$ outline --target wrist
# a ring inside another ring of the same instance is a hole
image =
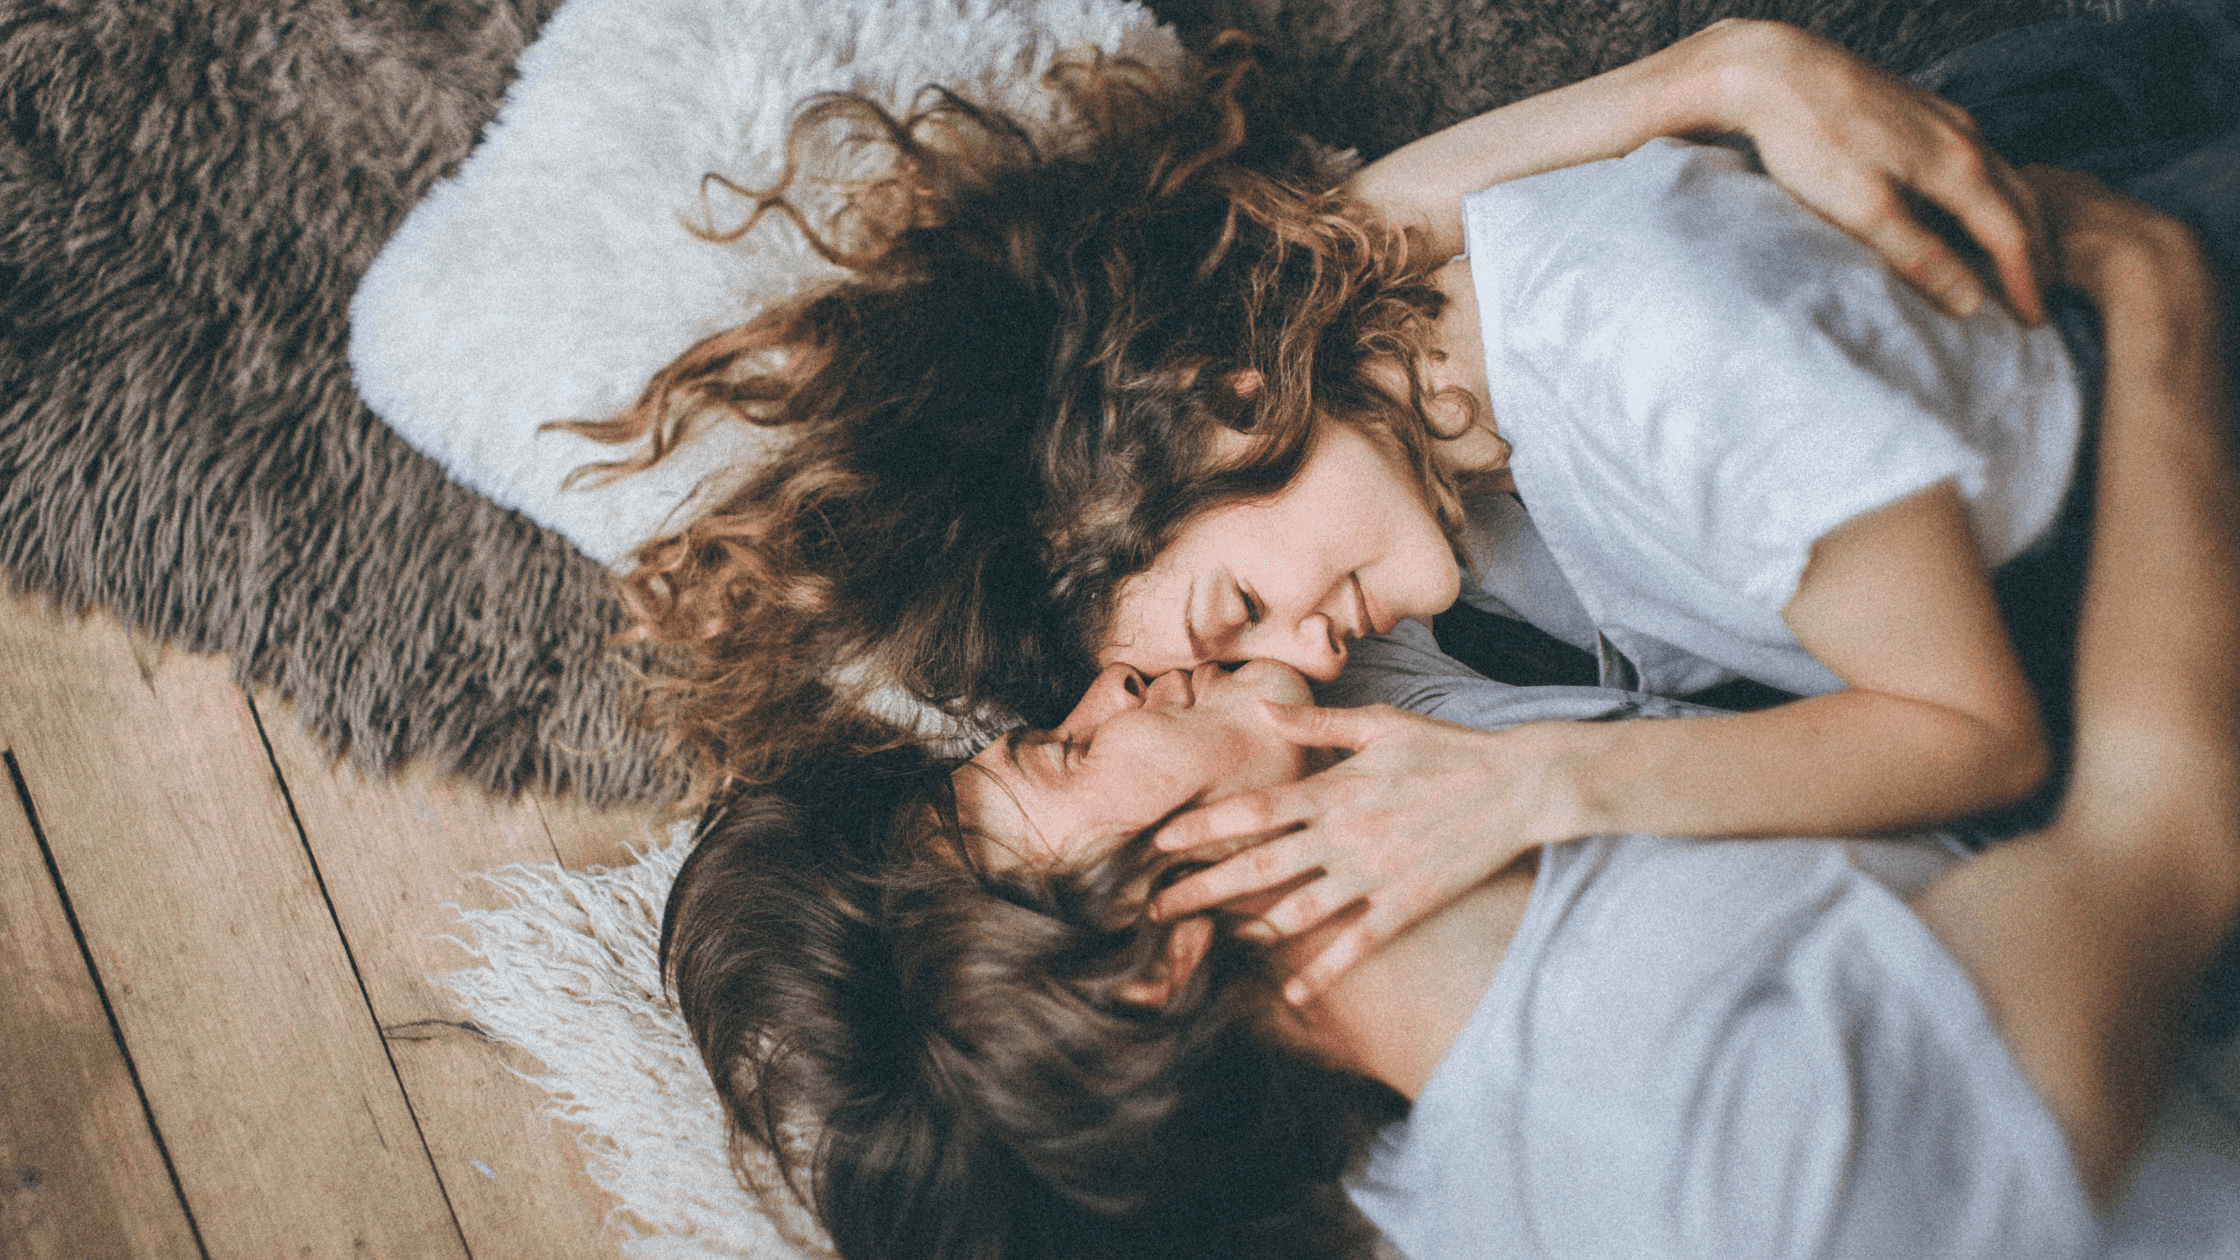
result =
[[[1605,77],[1614,82],[1622,75],[1631,78],[1630,86],[1613,100],[1627,115],[1622,129],[1642,143],[1655,136],[1705,140],[1740,130],[1762,89],[1759,72],[1752,66],[1753,47],[1767,38],[1757,27],[1775,27],[1779,24],[1727,17]]]
[[[2070,228],[2061,238],[2063,277],[2100,306],[2112,336],[2140,320],[2160,324],[2213,324],[2218,298],[2214,273],[2196,237],[2180,220],[2158,213],[2141,213],[2126,218]]]
[[[1752,134],[1755,124],[1780,107],[1775,99],[1794,72],[1792,62],[1802,45],[1803,33],[1781,22],[1727,17],[1674,45],[1674,50],[1690,50],[1685,72],[1693,79],[1692,97],[1683,104],[1693,109],[1696,119],[1675,131],[1701,138],[1730,134]]]
[[[1552,844],[1617,830],[1611,803],[1596,787],[1607,779],[1594,771],[1609,733],[1630,723],[1537,722],[1492,734],[1487,751],[1493,771],[1510,776],[1522,787],[1522,837],[1532,845]]]

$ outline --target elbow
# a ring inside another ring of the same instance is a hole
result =
[[[2042,788],[2055,771],[2052,747],[2043,725],[2033,709],[2024,721],[1995,722],[1977,718],[1977,737],[1970,767],[1972,780],[1979,785],[1982,809],[1998,808],[2021,801]]]

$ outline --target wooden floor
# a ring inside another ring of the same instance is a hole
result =
[[[283,703],[231,683],[224,661],[155,649],[104,618],[69,622],[30,601],[0,599],[0,734],[9,778],[0,805],[0,1259],[140,1257],[565,1260],[619,1255],[605,1196],[588,1181],[572,1131],[531,1118],[541,1093],[512,1074],[522,1056],[477,1037],[428,977],[470,964],[458,947],[437,939],[451,921],[442,903],[488,904],[487,893],[464,874],[522,860],[611,865],[644,840],[647,817],[537,801],[499,802],[421,774],[377,786],[328,765]]]

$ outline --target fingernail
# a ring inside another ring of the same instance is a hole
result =
[[[1307,987],[1302,981],[1292,980],[1285,985],[1283,991],[1284,1000],[1294,1006],[1302,1006],[1308,1003],[1311,997]]]
[[[1983,299],[1982,292],[1978,289],[1971,287],[1957,290],[1948,295],[1951,312],[1956,318],[1965,319],[1973,316],[1981,306]]]
[[[1249,941],[1262,944],[1271,943],[1278,939],[1277,931],[1267,922],[1255,920],[1242,925],[1237,930],[1239,936]]]

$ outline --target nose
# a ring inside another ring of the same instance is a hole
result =
[[[1115,663],[1104,668],[1087,690],[1082,699],[1053,733],[1064,739],[1086,739],[1099,727],[1116,714],[1143,706],[1146,686],[1144,678],[1137,670],[1125,664]]]
[[[1261,636],[1252,643],[1253,655],[1287,664],[1314,681],[1327,682],[1337,679],[1347,659],[1346,634],[1339,629],[1340,623],[1327,612],[1318,611],[1296,622],[1286,634]]]

